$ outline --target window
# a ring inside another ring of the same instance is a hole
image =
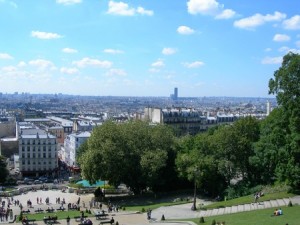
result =
[[[50,154],[49,152],[48,157],[51,158],[51,153]]]
[[[32,157],[35,158],[35,154],[34,152]]]
[[[27,156],[27,158],[30,158],[30,153],[28,153]]]
[[[43,153],[43,157],[46,158],[46,153]]]

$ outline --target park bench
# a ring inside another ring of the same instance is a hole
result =
[[[63,208],[59,208],[55,210],[59,211],[65,211],[67,209]]]
[[[45,211],[41,209],[40,209],[35,210],[36,213],[40,213]]]
[[[79,222],[79,220],[80,222],[82,218],[87,218],[86,214],[85,216],[81,217],[83,216],[74,216],[75,221]]]
[[[30,212],[29,208],[28,210],[24,210],[20,211],[23,213],[21,214],[26,214],[30,213]]]
[[[107,218],[108,214],[96,214],[95,216],[97,220],[98,220],[102,219]]]
[[[33,223],[37,220],[35,219],[26,219],[28,220],[23,220],[22,223],[24,225],[31,224],[29,223],[33,224],[35,224]]]
[[[57,222],[57,217],[51,217],[49,218],[44,218],[43,220],[45,224],[52,224]]]
[[[108,220],[100,222],[101,225],[104,224],[114,224],[114,221]]]

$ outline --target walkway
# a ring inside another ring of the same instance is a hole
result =
[[[166,207],[161,207],[157,209],[152,211],[152,218],[156,221],[160,221],[163,214],[166,219],[175,219],[194,218],[207,217],[211,216],[228,214],[248,211],[255,210],[270,208],[278,208],[283,206],[287,206],[290,200],[294,204],[300,204],[300,196],[296,196],[292,198],[288,198],[266,201],[257,203],[247,204],[216,209],[191,211],[192,203],[182,205],[178,205]],[[203,201],[198,199],[196,205],[203,204]]]

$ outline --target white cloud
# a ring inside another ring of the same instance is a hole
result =
[[[109,68],[111,67],[113,63],[109,61],[106,60],[102,61],[97,59],[93,59],[86,57],[78,61],[73,61],[72,64],[77,66],[81,68],[87,67],[90,66],[98,67],[103,68]]]
[[[187,3],[189,13],[194,15],[198,14],[215,16],[216,19],[228,19],[233,17],[236,13],[234,10],[230,9],[224,9],[224,5],[219,3],[215,0],[189,0]]]
[[[235,16],[236,14],[236,12],[230,9],[226,9],[224,10],[219,14],[214,17],[217,19],[229,19]]]
[[[77,4],[82,2],[82,0],[56,0],[56,3],[60,4],[67,5]]]
[[[163,67],[165,65],[163,61],[163,60],[160,59],[150,65],[153,67]]]
[[[103,51],[104,53],[113,54],[122,54],[125,53],[121,50],[115,49],[104,49]]]
[[[283,22],[283,27],[286,29],[292,30],[296,30],[300,29],[300,15],[296,15],[292,17],[291,18],[284,21]]]
[[[288,52],[290,48],[286,46],[283,46],[279,48],[278,51],[281,52]]]
[[[9,73],[17,71],[17,68],[13,66],[5,66],[7,67],[2,67],[1,70],[2,72]]]
[[[80,71],[76,68],[70,68],[62,67],[61,69],[60,67],[60,72],[65,74],[74,75],[72,74],[76,74]]]
[[[150,67],[149,72],[153,73],[157,73],[161,71],[160,70],[156,68],[151,68]]]
[[[185,62],[187,63],[183,63],[184,66],[188,68],[197,68],[204,65],[205,64],[201,61],[195,61],[190,63]]]
[[[273,41],[279,42],[283,42],[291,40],[289,39],[291,38],[287,35],[283,34],[275,34],[273,38]]]
[[[282,57],[264,57],[266,58],[262,59],[261,63],[264,64],[281,64],[282,62]]]
[[[266,15],[256,14],[252,16],[241,19],[234,22],[234,26],[243,29],[253,29],[258,26],[260,26],[268,22],[280,21],[286,18],[286,14],[281,13],[276,11],[273,15],[269,14]]]
[[[34,66],[41,70],[50,69],[52,70],[55,69],[55,65],[50,61],[42,59],[35,59],[37,60],[32,60],[28,62],[29,65]]]
[[[125,76],[127,75],[126,71],[122,70],[124,69],[119,69],[113,68],[109,70],[106,74],[106,76]]]
[[[143,7],[134,8],[129,6],[128,4],[123,2],[119,2],[109,1],[108,5],[108,9],[107,13],[109,14],[125,16],[132,16],[136,14],[146,15],[151,16],[154,14],[153,11],[144,9]]]
[[[62,36],[56,33],[43,32],[39,31],[32,31],[31,34],[31,36],[36,38],[43,39],[55,39],[62,38]]]
[[[146,15],[151,16],[154,14],[153,11],[149,10],[146,10],[142,7],[138,7],[136,11],[138,11],[136,12],[142,15]]]
[[[267,48],[263,51],[268,52],[272,51],[272,49],[271,48]]]
[[[171,55],[176,53],[176,49],[172,48],[163,48],[162,53],[162,54],[167,55]]]
[[[180,26],[177,28],[177,32],[180,34],[187,35],[193,34],[195,31],[189,27],[187,26]]]
[[[10,55],[6,53],[0,53],[0,59],[2,59],[9,60],[14,58]]]
[[[20,61],[17,66],[20,67],[25,67],[27,65],[24,61]]]
[[[78,50],[70,48],[64,48],[63,47],[62,52],[67,53],[77,53],[78,51]]]

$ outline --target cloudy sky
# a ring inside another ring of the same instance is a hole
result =
[[[223,96],[268,97],[268,80],[273,77],[274,71],[279,68],[283,57],[289,51],[300,52],[300,1],[294,0],[168,0],[126,0],[122,1],[88,0],[0,0],[0,92],[5,93],[19,92],[42,93],[57,93],[87,95],[114,96],[169,96],[176,86],[179,90],[179,96]]]

